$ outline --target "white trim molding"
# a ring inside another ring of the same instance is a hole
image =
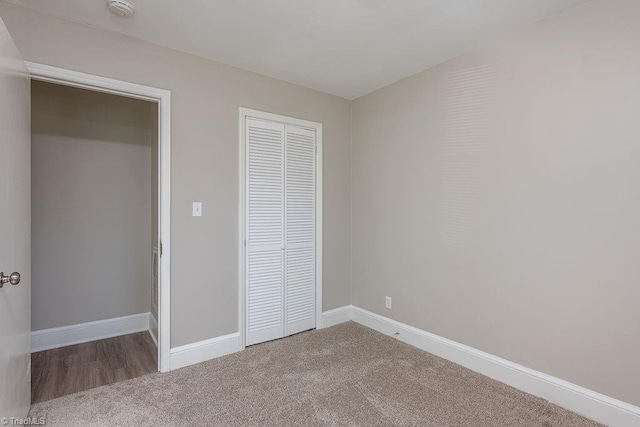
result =
[[[352,306],[350,305],[326,311],[322,313],[322,320],[320,325],[317,329],[331,327],[352,320]]]
[[[150,312],[84,323],[36,331],[31,332],[31,351],[35,352],[87,342],[149,330],[149,326]]]
[[[316,122],[240,107],[239,112],[239,231],[238,239],[239,259],[238,269],[239,275],[238,286],[239,290],[238,309],[239,316],[240,350],[244,349],[246,344],[246,299],[245,266],[246,262],[245,255],[246,221],[245,214],[246,210],[245,201],[246,178],[245,174],[246,148],[245,125],[247,117],[287,124],[315,130],[316,134],[316,219],[315,242],[316,266],[315,325],[318,329],[322,327],[323,275],[323,127],[322,123]]]
[[[176,369],[203,362],[215,358],[234,353],[242,350],[240,339],[240,332],[230,334],[198,342],[177,347],[171,349],[171,370]],[[351,320],[352,306],[346,306],[331,310],[322,313],[321,322],[320,324],[322,328],[333,326]]]
[[[240,350],[239,342],[240,338],[239,332],[230,334],[198,342],[177,347],[171,349],[171,368],[172,370],[203,362],[215,358],[234,353]]]
[[[100,92],[149,101],[157,103],[158,107],[158,139],[159,155],[158,180],[159,184],[158,231],[160,252],[158,310],[159,321],[158,330],[158,350],[159,370],[165,372],[170,370],[170,308],[171,226],[171,181],[171,92],[167,90],[123,81],[41,64],[25,62],[32,79]]]
[[[397,338],[406,343],[504,383],[530,394],[543,398],[553,403],[598,422],[613,426],[629,427],[640,425],[640,407],[635,406],[541,372],[526,367],[479,350],[365,310],[352,306],[352,320],[386,335],[393,335],[398,333]]]
[[[158,324],[157,319],[151,311],[149,314],[149,326],[148,330],[157,348],[158,344],[158,340],[157,333]]]

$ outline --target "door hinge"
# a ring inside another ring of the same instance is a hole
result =
[[[163,253],[163,246],[162,241],[160,241],[159,248],[160,257],[162,257]]]

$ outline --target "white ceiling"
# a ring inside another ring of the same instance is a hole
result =
[[[136,6],[136,15],[130,19],[119,18],[108,11],[105,0],[10,0],[28,7],[122,33],[151,42],[346,98],[353,99],[470,50],[479,45],[523,28],[586,0],[187,0],[129,0]]]

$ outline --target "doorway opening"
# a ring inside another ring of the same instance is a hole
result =
[[[169,304],[169,167],[169,92],[157,89],[35,64],[28,64],[32,79],[32,400],[41,401],[158,371],[170,371]]]

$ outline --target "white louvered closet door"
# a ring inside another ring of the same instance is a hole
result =
[[[316,132],[309,129],[286,125],[285,130],[285,305],[285,336],[315,328],[315,298],[316,292],[315,275],[315,247],[316,221],[315,216],[316,204]]]
[[[246,243],[245,264],[246,284],[246,344],[251,345],[315,328],[316,282],[316,136],[315,130],[279,123],[247,118],[245,127],[246,143]]]
[[[246,345],[249,345],[283,337],[284,333],[284,165],[284,124],[247,119],[245,132],[246,138],[246,252],[245,258],[247,325]]]

